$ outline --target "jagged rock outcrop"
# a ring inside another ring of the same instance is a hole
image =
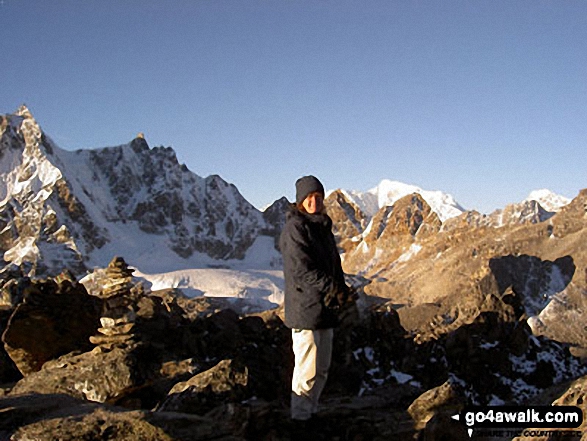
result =
[[[268,235],[273,236],[278,236],[282,229],[285,224],[285,214],[290,204],[286,197],[282,197],[274,202],[263,210],[263,219],[265,220],[268,230],[266,231]]]
[[[414,193],[398,200],[394,205],[381,208],[371,220],[362,234],[362,239],[353,251],[346,255],[343,263],[345,271],[352,273],[376,273],[381,269],[387,267],[392,261],[407,259],[418,252],[420,248],[418,241],[424,240],[440,230],[441,222],[438,216],[418,193]]]
[[[103,242],[103,233],[84,213],[84,208],[71,192],[60,170],[47,158],[54,153],[54,145],[43,133],[26,107],[21,107],[16,114],[3,117],[4,132],[0,133],[2,151],[0,155],[1,168],[0,209],[1,246],[0,251],[4,253],[4,260],[17,265],[28,263],[33,267],[29,270],[32,274],[44,272],[54,264],[62,265],[58,270],[54,269],[56,275],[65,266],[77,272],[84,271],[83,256],[72,241],[71,231],[66,225],[57,223],[57,212],[65,211],[75,222],[76,233],[85,238],[90,238],[98,244]]]
[[[326,210],[333,221],[333,232],[338,246],[342,253],[347,253],[355,248],[360,238],[368,223],[368,218],[344,191],[340,190],[336,190],[328,195],[325,201]]]
[[[23,300],[12,313],[2,337],[5,349],[20,371],[24,375],[40,370],[44,363],[57,357],[73,351],[86,351],[92,348],[88,338],[95,333],[99,325],[101,302],[88,294],[82,285],[65,282],[58,284],[52,280],[41,282],[23,281]]]
[[[529,323],[535,335],[542,335],[551,339],[571,345],[573,347],[587,349],[587,334],[584,323],[587,323],[587,290],[583,288],[578,288],[576,284],[571,284],[562,291],[552,297],[544,309],[537,315],[530,318]]]
[[[442,231],[450,231],[458,229],[476,227],[485,227],[492,228],[511,227],[512,225],[535,224],[547,221],[556,214],[554,211],[549,211],[543,208],[538,201],[532,200],[528,200],[515,204],[509,204],[503,209],[499,209],[487,215],[474,211],[468,211],[458,216],[446,220],[442,226]]]
[[[517,267],[518,277],[527,278],[525,287],[516,284],[516,289],[522,289],[532,293],[536,298],[532,299],[527,296],[525,303],[535,302],[543,306],[547,300],[573,282],[579,289],[587,287],[581,271],[572,272],[572,268],[583,268],[587,263],[587,254],[583,245],[587,237],[587,218],[585,214],[585,191],[547,221],[535,224],[511,225],[496,229],[487,227],[444,230],[414,243],[409,254],[399,254],[400,249],[381,249],[378,259],[380,265],[372,268],[367,265],[363,266],[363,276],[374,279],[366,288],[366,293],[394,299],[397,304],[437,303],[450,293],[458,294],[459,299],[477,290],[491,271],[490,264],[510,256],[511,261],[519,261],[521,265]],[[529,265],[533,258],[537,265],[534,271]],[[551,262],[556,265],[538,263]]]
[[[168,396],[159,406],[158,410],[199,414],[207,413],[211,408],[216,407],[226,402],[233,403],[240,402],[252,396],[247,392],[248,378],[248,370],[246,366],[233,360],[223,360],[213,367],[197,375],[185,382],[177,383],[170,391]]]
[[[274,245],[277,250],[279,250],[279,237],[285,223],[285,216],[290,203],[284,196],[274,202],[263,211],[263,218],[267,227],[263,232],[263,234],[274,237]]]
[[[73,152],[62,150],[47,137],[27,109],[23,107],[16,114],[3,116],[0,120],[0,249],[6,262],[17,266],[28,265],[30,275],[57,274],[67,267],[77,275],[83,274],[88,267],[106,265],[102,256],[120,253],[119,243],[127,243],[123,254],[132,262],[140,261],[153,250],[143,248],[145,242],[152,242],[154,247],[182,258],[188,258],[198,252],[215,259],[242,258],[260,234],[276,234],[275,226],[268,225],[261,212],[246,201],[234,186],[215,175],[202,178],[189,171],[185,165],[179,165],[173,149],[161,147],[150,148],[144,138],[140,137],[123,146]]]
[[[412,236],[421,235],[440,228],[440,220],[423,198],[418,194],[414,193],[399,200],[392,206],[385,207],[378,212],[373,219],[371,227],[365,237],[366,243],[374,243],[381,240],[382,246],[386,245],[395,236]],[[423,227],[426,231],[420,231]]]
[[[375,215],[378,210],[387,206],[392,206],[401,199],[412,194],[416,194],[420,195],[439,217],[443,221],[461,214],[464,210],[451,195],[438,191],[430,191],[424,190],[416,186],[400,182],[383,179],[376,187],[371,189],[366,192],[352,191],[345,192],[361,209],[364,213],[371,217]]]
[[[537,201],[532,200],[530,201],[526,201],[516,204],[509,204],[502,210],[497,210],[489,215],[487,219],[488,226],[495,227],[500,227],[505,225],[518,224],[523,224],[527,223],[534,224],[546,221],[556,213],[545,210]]]
[[[288,439],[292,430],[287,409],[293,364],[290,332],[280,319],[280,309],[243,317],[229,309],[215,310],[219,303],[208,299],[177,298],[167,292],[151,293],[138,288],[122,258],[115,258],[105,272],[110,274],[94,297],[105,303],[109,298],[135,314],[131,338],[115,344],[101,344],[86,352],[75,351],[45,362],[39,371],[24,375],[0,401],[0,406],[13,405],[6,417],[17,425],[0,425],[5,434],[37,434],[42,421],[54,428],[62,439],[68,439],[74,426],[80,434],[112,430],[111,439],[124,439],[137,433],[158,434],[164,439],[187,439],[197,433],[181,424],[197,422],[199,435],[215,428],[230,437]],[[412,439],[417,432],[424,439],[442,439],[443,434],[463,430],[445,417],[456,404],[521,403],[553,385],[584,375],[587,369],[560,344],[532,334],[524,322],[523,296],[512,288],[517,285],[507,274],[496,278],[488,274],[476,293],[459,306],[453,299],[417,318],[419,305],[402,307],[397,313],[392,302],[361,300],[364,310],[358,311],[351,304],[344,310],[342,326],[336,330],[335,354],[324,398],[325,410],[321,412],[321,430],[315,439],[350,439],[360,435],[375,439]],[[71,412],[72,399],[123,406],[125,410],[102,405],[93,407],[79,406],[74,414],[60,413],[46,406],[41,394],[47,394],[63,405],[63,412]],[[443,383],[459,389],[458,401],[450,394],[441,393]],[[36,416],[32,419],[29,406],[36,406]],[[102,319],[110,308],[101,309]],[[63,309],[76,307],[62,304]]]

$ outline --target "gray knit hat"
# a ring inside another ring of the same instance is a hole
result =
[[[296,181],[296,204],[301,204],[306,198],[310,193],[317,192],[321,193],[324,197],[325,192],[322,183],[314,176],[310,175],[308,176],[304,176],[300,178]]]

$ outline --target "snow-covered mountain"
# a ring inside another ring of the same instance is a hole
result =
[[[151,149],[141,136],[121,146],[89,150],[68,151],[61,149],[45,135],[26,107],[22,106],[14,115],[0,116],[0,249],[7,264],[26,265],[36,274],[57,273],[67,267],[79,274],[94,266],[104,266],[116,255],[121,255],[132,265],[150,273],[219,265],[231,260],[242,261],[257,243],[267,247],[260,255],[267,256],[264,264],[279,256],[271,241],[263,240],[263,234],[276,230],[259,211],[243,198],[235,186],[214,175],[204,178],[198,176],[179,163],[172,148],[155,147]]]
[[[415,193],[421,195],[422,197],[443,222],[447,219],[458,216],[465,211],[464,209],[452,196],[441,191],[432,191],[424,190],[416,186],[386,179],[380,182],[377,186],[365,192],[353,191],[348,190],[344,191],[348,198],[358,206],[367,216],[372,217],[383,207],[392,206],[396,202],[406,196]]]
[[[104,267],[115,256],[121,256],[155,287],[180,287],[194,294],[254,298],[262,302],[280,302],[283,284],[279,252],[275,248],[288,201],[282,197],[262,213],[245,200],[236,187],[218,176],[200,177],[178,162],[172,148],[150,147],[141,136],[121,146],[71,152],[61,149],[44,132],[24,105],[15,114],[0,116],[0,252],[6,266],[21,265],[29,274],[54,275],[66,268],[80,276],[94,267]],[[500,226],[515,223],[536,223],[546,220],[569,201],[546,190],[534,191],[526,201],[490,215],[468,213],[449,195],[440,191],[429,191],[396,181],[384,180],[367,192],[338,190],[330,192],[327,205],[335,223],[335,233],[346,262],[360,268],[382,267],[419,248],[421,242],[450,229],[445,226],[453,221],[456,227]]]
[[[568,205],[571,201],[571,199],[557,194],[547,189],[533,190],[529,195],[524,201],[535,201],[539,203],[546,211],[551,212],[557,212],[564,206]]]

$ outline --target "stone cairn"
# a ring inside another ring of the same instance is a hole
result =
[[[109,351],[116,347],[126,347],[138,344],[139,340],[133,331],[135,327],[137,298],[143,294],[142,286],[133,284],[132,277],[134,270],[130,269],[122,257],[115,257],[109,264],[105,271],[105,280],[99,295],[104,299],[103,313],[100,319],[101,326],[97,331],[101,334],[90,337],[90,342],[96,345],[101,349]]]

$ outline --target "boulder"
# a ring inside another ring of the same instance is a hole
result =
[[[559,342],[566,343],[578,348],[587,349],[587,333],[585,329],[585,324],[587,321],[587,289],[581,288],[574,283],[570,283],[565,290],[553,296],[547,306],[537,315],[530,318],[528,322],[532,330],[535,335],[542,335]]]
[[[49,279],[48,281],[32,282],[23,290],[24,300],[16,308],[10,318],[2,337],[6,351],[23,375],[38,371],[45,362],[73,351],[84,351],[93,349],[88,337],[95,333],[99,326],[101,303],[100,299],[90,296],[82,285],[65,282],[60,285]]]
[[[204,414],[216,407],[228,402],[240,402],[251,395],[247,391],[248,380],[248,370],[243,364],[233,360],[223,360],[210,369],[194,376],[190,380],[176,384],[171,390],[167,399],[159,406],[158,410],[200,414]]]
[[[415,428],[419,430],[424,429],[433,418],[438,415],[442,415],[450,417],[460,412],[466,405],[468,401],[466,394],[461,385],[459,385],[458,379],[453,379],[448,381],[437,387],[429,390],[425,392],[412,403],[408,408],[408,412],[413,419]]]
[[[5,350],[3,345],[0,345],[0,385],[15,382],[22,378],[22,374],[18,369],[13,361]],[[0,334],[3,332],[12,313],[12,310],[4,308],[0,308]]]
[[[229,421],[194,415],[133,410],[91,402],[66,395],[54,394],[31,394],[5,397],[0,397],[0,406],[3,410],[0,420],[0,439],[51,441],[58,439],[62,441],[97,440],[122,441],[136,440],[147,441],[187,441],[209,439],[244,440],[244,438],[233,435],[234,430]]]
[[[37,393],[42,394],[66,394],[74,397],[91,401],[115,403],[145,384],[144,365],[147,355],[117,348],[110,351],[105,351],[98,347],[92,351],[80,354],[68,354],[44,364],[41,370],[26,376],[15,385],[9,395]]]

